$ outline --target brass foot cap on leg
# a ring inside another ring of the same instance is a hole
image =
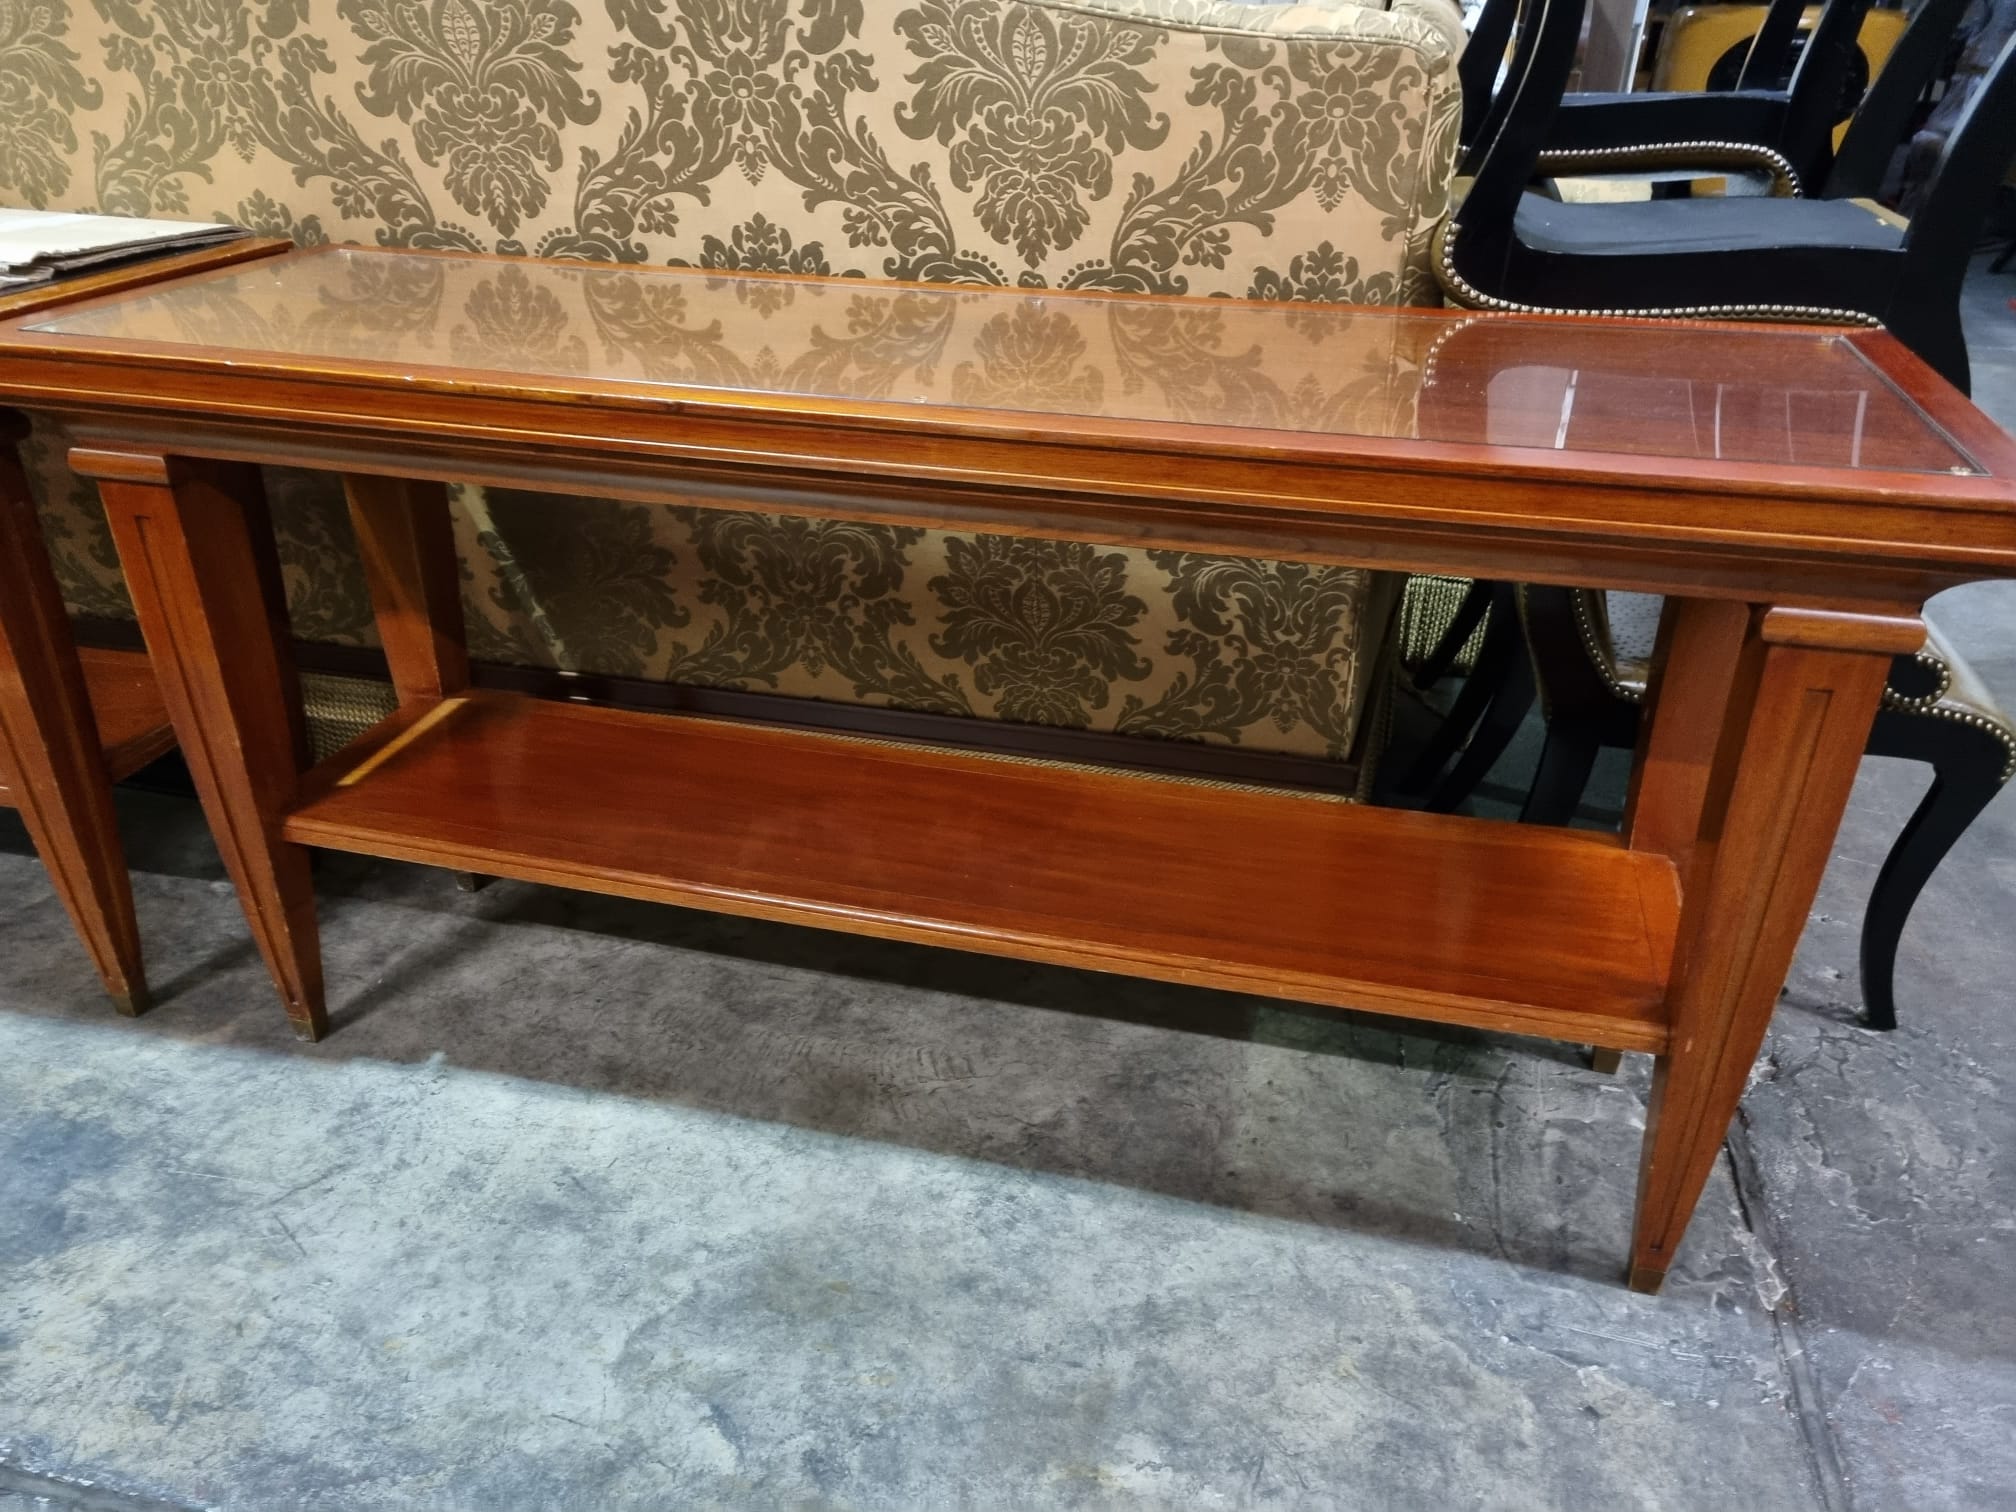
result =
[[[123,993],[113,991],[110,995],[119,1014],[128,1017],[136,1017],[146,1012],[152,1006],[151,995],[144,985]]]
[[[326,1032],[326,1022],[321,1015],[295,1014],[290,1013],[289,1021],[296,1038],[306,1043],[317,1043]]]
[[[1629,1271],[1628,1286],[1632,1291],[1650,1295],[1656,1294],[1662,1289],[1668,1270],[1635,1263]]]
[[[1591,1050],[1589,1061],[1590,1069],[1599,1074],[1614,1075],[1620,1070],[1622,1051],[1598,1047]]]

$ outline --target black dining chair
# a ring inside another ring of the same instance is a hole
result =
[[[1466,150],[1481,137],[1495,96],[1522,5],[1522,0],[1487,0],[1460,54],[1457,67],[1461,104],[1459,143]]]
[[[1563,98],[1535,167],[1556,173],[1674,168],[1772,172],[1775,192],[1798,194],[1801,180],[1781,147],[1808,136],[1807,117],[1827,114],[1815,102],[1838,97],[1848,55],[1867,4],[1832,3],[1824,12],[1787,88],[1760,89],[1760,81],[1776,84],[1786,67],[1806,0],[1771,0],[1731,92],[1572,95]],[[1413,674],[1418,685],[1429,688],[1447,674],[1490,615],[1497,631],[1485,639],[1467,688],[1442,723],[1437,737],[1399,784],[1401,793],[1427,794],[1428,807],[1441,811],[1454,806],[1516,735],[1517,719],[1504,717],[1509,701],[1488,699],[1485,691],[1502,667],[1519,673],[1513,650],[1511,584],[1471,583],[1438,641]],[[1462,102],[1463,174],[1475,175],[1506,120],[1541,35],[1536,8],[1521,0],[1487,0],[1458,63]],[[1952,11],[1952,23],[1970,0],[1928,0],[1926,10]],[[1465,755],[1454,773],[1441,770],[1458,749]],[[1517,27],[1520,51],[1506,60]],[[1518,29],[1523,9],[1529,24]]]
[[[1913,126],[1916,111],[1947,60],[1955,35],[1974,0],[1923,0],[1857,106],[1818,196],[1832,199],[1875,198],[1882,190],[1893,156]]]
[[[1807,0],[1772,0],[1732,88],[1698,92],[1575,93],[1565,96],[1538,162],[1540,173],[1561,177],[1601,173],[1659,173],[1685,181],[1728,173],[1769,174],[1772,194],[1833,198],[1873,197],[1880,191],[1892,156],[1949,52],[1954,35],[1973,0],[1924,0],[1858,100],[1850,100],[1859,30],[1869,6],[1829,5],[1794,60],[1790,47]],[[1463,99],[1462,144],[1477,142],[1496,93],[1497,79],[1522,0],[1488,0],[1458,65]],[[1850,123],[1823,179],[1817,171],[1843,114]]]
[[[1821,184],[1832,156],[1832,129],[1844,113],[1861,27],[1872,0],[1827,0],[1785,83],[1780,83],[1807,0],[1772,0],[1733,89],[1692,92],[1578,93],[1566,96],[1547,136],[1538,166],[1542,172],[1561,175],[1629,167],[1680,166],[1770,172],[1783,193]]]
[[[1909,223],[1872,202],[1850,199],[1726,198],[1564,204],[1530,187],[1556,118],[1579,38],[1586,0],[1529,0],[1510,76],[1472,153],[1472,185],[1439,233],[1435,268],[1454,303],[1492,310],[1605,313],[1884,325],[1964,392],[1970,375],[1959,315],[1960,285],[1994,190],[2016,149],[2016,40],[2005,46],[1980,82],[1946,145],[1930,189]]]

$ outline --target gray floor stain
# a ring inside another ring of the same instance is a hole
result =
[[[501,884],[466,897],[441,873],[327,857],[318,875],[337,1033],[315,1048],[292,1041],[190,804],[121,795],[160,1008],[134,1023],[105,1008],[17,823],[0,815],[0,1509],[273,1509],[1018,1508],[1991,1509],[2016,1485],[2016,1027],[2008,1010],[2016,966],[2016,798],[2001,798],[1935,881],[1904,943],[1895,1036],[1857,1028],[1854,959],[1861,898],[1924,778],[1906,765],[1868,762],[1757,1078],[1663,1298],[1621,1288],[1647,1066],[1598,1077],[1561,1047],[1294,1011],[1276,1004]],[[1948,594],[1932,613],[2016,704],[2016,586]],[[2016,406],[1985,345],[1976,366],[1985,403]]]

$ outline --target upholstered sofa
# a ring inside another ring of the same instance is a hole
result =
[[[1436,302],[1428,253],[1454,167],[1460,20],[1454,0],[1269,5],[1172,0],[44,0],[0,8],[0,203],[226,219],[307,244],[327,240],[870,277],[1374,304]],[[561,511],[504,491],[461,488],[454,498],[475,653],[489,662],[1219,746],[1355,765],[1398,589],[1384,573],[854,525],[599,500]],[[296,636],[319,647],[369,647],[373,630],[339,491],[328,478],[271,478]],[[29,448],[54,558],[73,610],[104,621],[131,614],[96,503],[45,433]],[[1198,352],[1198,372],[1257,410],[1319,413],[1365,374],[1325,372],[1323,355]],[[612,341],[607,312],[541,307],[499,275],[481,299],[431,317],[476,339],[532,346]],[[1069,382],[1083,370],[1068,362],[1022,381]]]

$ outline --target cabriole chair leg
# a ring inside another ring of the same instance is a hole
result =
[[[1560,827],[1570,823],[1590,780],[1598,751],[1598,743],[1591,734],[1562,731],[1550,725],[1531,787],[1521,811],[1520,822]]]
[[[1894,990],[1895,960],[1901,936],[1918,897],[1951,848],[2001,788],[2006,778],[2010,751],[2000,736],[1976,725],[1920,714],[1887,710],[1880,716],[1871,752],[1928,761],[1935,769],[1932,784],[1884,861],[1868,904],[1861,938],[1860,967],[1865,1023],[1872,1029],[1893,1030],[1897,1023]]]
[[[1515,641],[1510,662],[1495,679],[1496,686],[1491,700],[1455,767],[1433,790],[1425,805],[1427,812],[1452,813],[1476,790],[1514,739],[1537,698],[1532,665],[1522,641]]]
[[[1450,759],[1469,741],[1484,734],[1479,722],[1489,718],[1503,688],[1528,662],[1512,587],[1495,583],[1489,590],[1490,615],[1481,649],[1449,711],[1399,785],[1400,793],[1415,794],[1431,790]]]

